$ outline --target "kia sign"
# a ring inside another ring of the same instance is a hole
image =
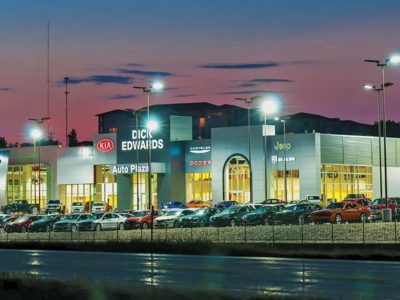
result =
[[[115,143],[112,139],[108,138],[103,138],[99,140],[98,140],[96,144],[96,149],[99,151],[103,153],[107,153],[112,151],[115,147]]]

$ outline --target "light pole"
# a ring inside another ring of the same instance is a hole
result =
[[[65,123],[65,147],[68,147],[68,94],[69,96],[68,85],[69,77],[65,77],[64,79],[65,87]]]
[[[365,62],[372,63],[376,64],[376,66],[381,68],[381,76],[382,82],[381,80],[382,96],[382,111],[383,131],[383,135],[384,169],[384,174],[385,182],[384,180],[385,201],[387,213],[388,218],[391,219],[391,209],[389,212],[388,205],[388,196],[387,173],[387,154],[386,139],[387,135],[386,128],[386,116],[385,101],[386,103],[385,94],[385,68],[392,64],[396,64],[400,63],[400,55],[394,55],[382,62],[378,60],[372,60],[368,59],[364,60]]]
[[[41,147],[40,140],[42,136],[42,131],[38,128],[36,128],[32,130],[30,134],[33,139],[34,143],[34,150],[36,147],[36,142],[38,142],[38,166],[37,171],[38,175],[37,177],[39,189],[39,194],[38,192],[39,200],[39,205],[40,207],[41,199],[41,151],[40,153]],[[36,196],[36,192],[35,195],[35,205],[37,205]]]
[[[164,88],[162,83],[158,82],[155,83],[148,87],[140,86],[134,86],[133,88],[142,90],[147,96],[147,127],[146,125],[147,132],[148,164],[148,171],[147,169],[148,177],[148,209],[152,209],[152,175],[151,160],[152,162],[151,155],[151,133],[150,135],[151,130],[150,126],[155,125],[153,122],[151,125],[150,118],[150,95],[151,93],[160,91]]]
[[[250,105],[255,101],[253,100],[257,98],[256,97],[253,97],[249,98],[234,98],[237,100],[242,101],[248,105],[247,112],[248,121],[247,119],[248,135],[248,161],[249,165],[250,183],[250,203],[253,203],[252,183],[252,173],[251,154],[251,127],[250,108],[251,110]]]
[[[380,191],[380,198],[384,197],[383,196],[383,193],[382,188],[383,190],[382,183],[382,170],[381,145],[382,127],[381,129],[382,115],[382,105],[380,97],[380,93],[383,89],[383,88],[382,84],[378,89],[377,87],[373,85],[365,84],[363,89],[372,90],[376,92],[377,92],[377,96],[378,116],[378,133],[379,153],[379,179],[380,185],[379,183]],[[393,83],[388,82],[384,84],[384,87],[389,87],[393,85]]]
[[[269,100],[265,100],[262,104],[261,108],[264,114],[264,122],[263,137],[264,143],[263,147],[264,151],[264,166],[265,186],[265,200],[269,199],[268,198],[268,182],[267,161],[267,137],[268,133],[267,128],[267,115],[270,114],[274,114],[277,110],[277,104],[275,101]]]

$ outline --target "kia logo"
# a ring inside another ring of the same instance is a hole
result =
[[[110,152],[114,149],[115,145],[114,141],[112,139],[108,138],[104,138],[99,140],[98,141],[96,145],[96,149],[101,152],[105,153]]]

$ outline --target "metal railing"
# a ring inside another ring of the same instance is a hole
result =
[[[0,233],[0,243],[9,242],[25,242],[29,241],[40,242],[105,242],[110,241],[133,242],[148,241],[167,242],[200,242],[223,243],[340,243],[358,244],[361,243],[385,243],[394,244],[400,241],[397,226],[397,222],[381,222],[377,223],[362,223],[306,225],[289,225],[249,226],[227,227],[200,227],[178,228],[147,229],[129,230],[97,231],[76,232],[14,233]]]

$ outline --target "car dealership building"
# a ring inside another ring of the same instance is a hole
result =
[[[120,110],[99,115],[99,132],[93,136],[93,146],[72,147],[68,148],[57,146],[25,147],[0,149],[0,205],[19,199],[26,199],[31,203],[40,203],[40,207],[44,208],[48,199],[60,199],[68,212],[73,202],[103,201],[118,209],[143,208],[148,207],[149,189],[149,165],[151,170],[152,205],[159,206],[161,202],[175,200],[185,202],[192,200],[203,200],[215,203],[224,200],[235,200],[242,203],[260,202],[267,198],[277,198],[284,199],[286,187],[288,201],[305,199],[306,195],[322,195],[323,199],[340,201],[349,193],[362,193],[371,198],[380,197],[379,146],[377,137],[314,133],[275,135],[270,125],[252,124],[249,132],[247,125],[231,126],[229,117],[226,122],[218,123],[225,113],[199,117],[167,111],[159,119],[159,128],[148,133],[144,125],[146,117],[139,111],[129,113],[129,120],[124,122]],[[400,177],[400,139],[387,138],[388,196],[400,196],[400,185],[396,183]],[[206,128],[208,119],[215,123],[214,127]],[[193,129],[196,125],[196,132],[204,132],[203,136],[196,136]]]

